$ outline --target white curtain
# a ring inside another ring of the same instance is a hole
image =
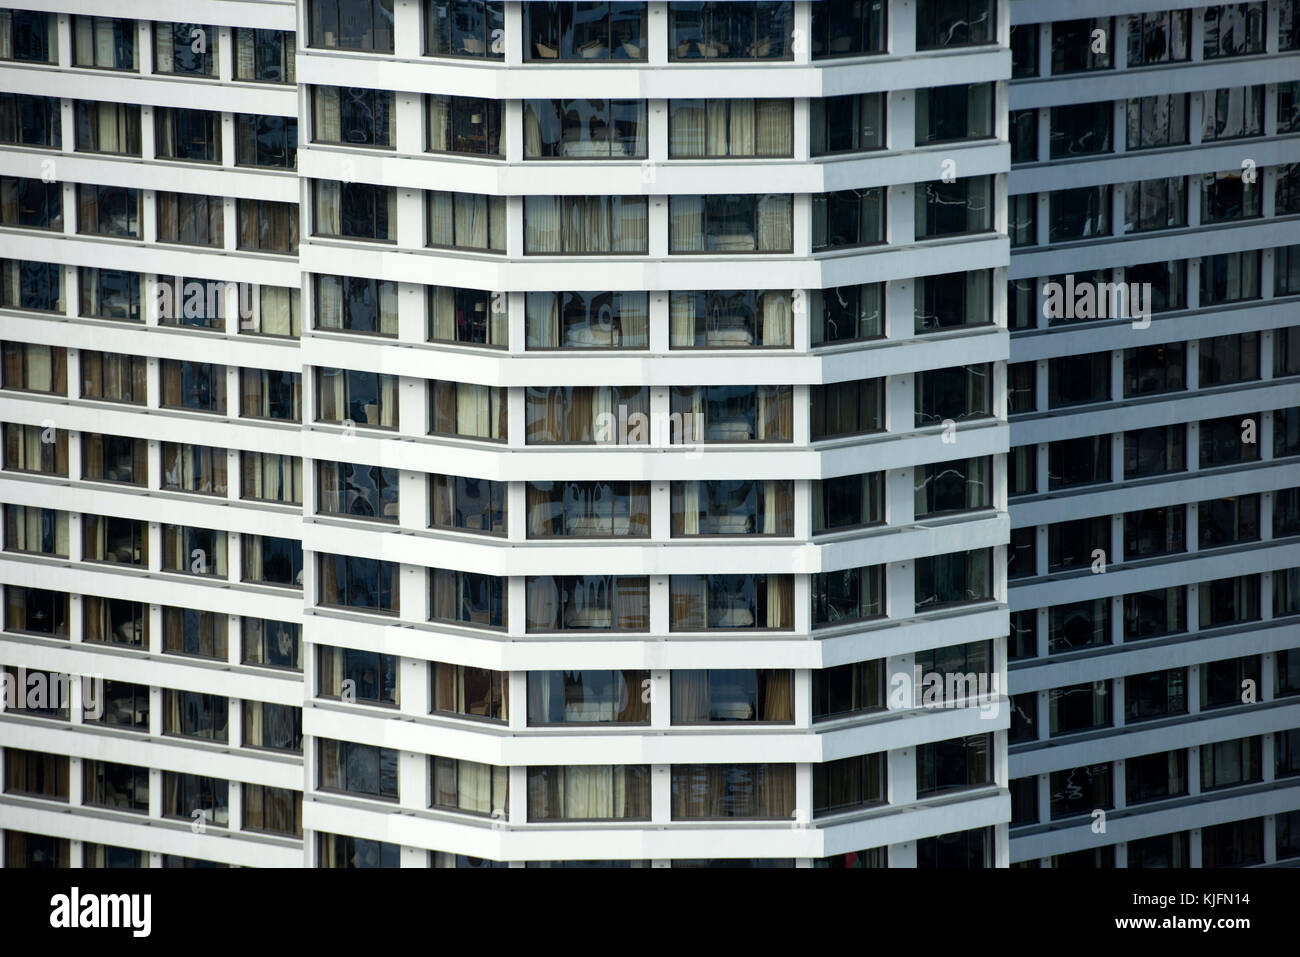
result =
[[[757,214],[758,222],[758,251],[778,252],[792,249],[792,211],[790,194],[770,194],[759,197]]]
[[[447,96],[439,95],[427,95],[429,148],[434,151],[450,151],[452,146],[449,136],[450,126],[450,101]]]
[[[789,292],[769,290],[764,292],[762,299],[762,316],[761,345],[765,347],[790,347],[792,343],[792,311]]]
[[[762,157],[783,157],[793,155],[793,138],[792,103],[791,99],[765,99],[756,101],[756,131],[755,135],[756,155]]]
[[[562,251],[561,236],[561,197],[551,196],[528,196],[525,200],[525,253],[557,253]]]
[[[703,251],[705,247],[704,232],[704,197],[699,195],[683,195],[670,197],[671,222],[670,227],[670,252],[692,252]]]

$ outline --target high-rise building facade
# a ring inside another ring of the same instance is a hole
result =
[[[1120,0],[1079,4],[1038,0],[1011,3],[1012,33],[1009,328],[1010,502],[1011,863],[1031,867],[1210,867],[1263,865],[1300,857],[1300,457],[1300,54],[1300,5],[1290,0],[1182,8]]]
[[[550,3],[484,0],[137,0],[107,19],[82,0],[34,1],[0,13],[0,229],[4,519],[0,826],[5,866],[702,866],[993,867],[1009,864],[1007,645],[1007,331],[1010,11],[1005,0]]]

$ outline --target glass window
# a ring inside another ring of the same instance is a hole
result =
[[[432,777],[432,795],[431,806],[501,819],[508,818],[509,797],[508,792],[509,768],[435,756],[431,757]]]
[[[860,380],[811,386],[810,439],[814,441],[883,431],[885,427],[884,414],[885,399],[884,379],[864,379]]]
[[[813,608],[813,628],[829,627],[881,617],[886,614],[885,585],[885,565],[871,565],[811,575],[811,593]]]
[[[921,88],[916,91],[915,126],[915,141],[918,146],[967,139],[987,138],[994,135],[994,83]]]
[[[584,576],[540,576],[526,578],[526,630],[530,633],[566,631],[618,631],[643,632],[649,629],[649,593],[648,578],[642,577],[588,575]]]
[[[427,94],[425,98],[428,121],[427,128],[429,151],[496,157],[502,156],[501,139],[501,101],[494,99]]]
[[[12,60],[53,64],[58,62],[58,39],[56,14],[42,11],[30,11],[18,9],[0,9],[0,60]]]
[[[1129,16],[1129,28],[1127,62],[1129,68],[1160,63],[1186,61],[1190,56],[1191,10],[1173,10],[1134,14]]]
[[[886,709],[884,663],[881,659],[812,671],[813,721],[826,720],[853,714],[878,711]]]
[[[220,134],[221,114],[213,111],[163,107],[154,107],[154,114],[156,158],[167,160],[177,160],[216,164],[222,163]]]
[[[650,820],[650,767],[646,765],[601,765],[597,766],[545,766],[528,768],[528,820],[533,821],[562,820]]]
[[[997,43],[996,18],[996,3],[991,0],[918,0],[916,14],[916,44],[918,50],[933,49],[967,45]]]
[[[295,63],[296,42],[294,32],[237,27],[233,29],[234,50],[234,76],[236,80],[288,84],[293,84],[296,78]]]
[[[1107,101],[1093,103],[1077,104],[1052,107],[1050,115],[1050,159],[1062,159],[1075,156],[1110,152],[1114,119],[1112,103]]]
[[[438,568],[430,569],[430,619],[469,627],[503,629],[508,627],[507,604],[508,580],[504,577]]]
[[[1114,41],[1114,19],[1110,17],[1056,21],[1052,24],[1051,37],[1051,71],[1053,75],[1109,69],[1113,66],[1111,52]]]
[[[672,820],[743,818],[791,821],[795,811],[795,766],[791,764],[690,764],[671,766]]]
[[[163,688],[164,710],[164,720],[163,729],[165,734],[210,740],[224,743],[228,741],[228,712],[229,700],[224,696],[211,695]]]
[[[791,30],[794,22],[794,4],[788,0],[741,0],[737,2],[677,2],[669,3],[670,19],[668,49],[670,60],[724,59],[779,60],[792,58]]]
[[[560,292],[529,292],[525,294],[525,348],[529,350],[572,349],[648,349],[649,294],[645,292],[564,291]],[[505,313],[494,314],[494,324],[498,314],[502,328],[506,323]],[[504,327],[500,333],[504,345]]]
[[[158,73],[177,74],[193,76],[215,76],[218,51],[218,32],[216,27],[208,24],[163,22],[157,21],[153,22],[154,45],[154,71]]]
[[[826,0],[812,4],[812,27],[811,50],[813,59],[866,55],[885,52],[886,38],[886,4],[880,0]]]
[[[272,253],[297,254],[299,241],[299,209],[297,204],[239,198],[237,202],[237,248]]]
[[[993,752],[993,734],[986,734],[921,744],[917,746],[916,765],[917,798],[922,798],[930,795],[955,789],[994,784],[994,774],[991,757]]]
[[[523,5],[524,61],[646,60],[647,54],[646,2],[606,2],[595,0],[595,2],[533,2]]]
[[[722,194],[708,195],[672,195],[669,200],[669,253],[725,252],[730,253],[752,252],[789,253],[793,247],[792,196],[786,193],[749,195]],[[880,191],[861,191],[874,194]]]
[[[313,86],[311,90],[312,104],[312,137],[314,142],[388,148],[394,147],[396,138],[396,95],[393,91],[334,86]],[[296,142],[296,120],[294,129]]]
[[[60,264],[0,259],[0,307],[58,313],[63,311],[63,268]],[[61,347],[4,343],[5,388],[22,388],[32,391],[54,391],[65,393],[64,378],[65,350]],[[9,375],[11,361],[17,363],[14,372],[21,366],[21,372],[16,378]],[[16,385],[19,380],[25,380],[27,385]],[[53,385],[53,390],[41,384]]]
[[[812,531],[813,535],[876,524],[884,521],[883,472],[872,472],[811,481],[812,514]]]
[[[915,278],[914,309],[914,330],[917,334],[992,324],[992,270],[975,269],[964,272],[920,277]]]
[[[67,638],[69,634],[69,615],[70,601],[68,593],[9,585],[5,589],[4,627],[9,631],[40,635],[53,638]],[[7,550],[12,547],[7,543],[13,541],[6,528]],[[6,506],[6,525],[9,521],[11,506]]]
[[[1266,23],[1265,2],[1233,3],[1207,7],[1205,11],[1203,54],[1205,59],[1263,53],[1265,49],[1265,35]]]
[[[804,296],[809,319],[811,343],[814,347],[881,338],[884,333],[884,312],[885,306],[884,283],[876,283],[807,290],[795,294]]]
[[[430,476],[431,502],[431,527],[502,536],[506,535],[506,483],[482,479],[436,474]]]
[[[533,671],[528,673],[528,725],[535,726],[570,724],[648,724],[650,719],[650,671],[633,671],[580,670],[576,671]]]
[[[564,158],[588,160],[641,158],[647,155],[647,101],[643,99],[529,99],[524,101],[524,159]],[[739,128],[736,133],[748,133],[749,155],[753,155],[754,115],[751,107],[748,126]],[[725,155],[727,125],[724,113],[721,129],[723,150]],[[677,135],[670,132],[670,155]],[[675,105],[669,116],[676,117]]]
[[[88,595],[83,597],[83,640],[141,648],[147,646],[149,630],[149,610],[146,604],[122,599],[106,598]]]
[[[363,426],[371,428],[398,429],[397,377],[392,375],[334,368],[317,368],[317,421],[338,423],[347,426]]]
[[[396,225],[396,192],[395,188],[362,183],[316,180],[312,182],[314,235],[331,237],[386,242],[395,239]]]
[[[298,138],[298,122],[296,118],[259,114],[235,114],[236,166],[287,169],[295,169]]]
[[[755,535],[788,536],[793,535],[793,483],[788,480],[714,480],[693,482],[673,482],[671,486],[672,537],[684,537],[700,535]]]
[[[319,553],[319,603],[323,606],[350,608],[396,615],[399,610],[398,572],[400,565],[395,562],[325,553]]]
[[[396,338],[398,330],[397,282],[360,277],[318,275],[313,277],[316,307],[316,328],[321,329],[373,334]]]
[[[524,250],[526,254],[568,253],[644,254],[648,249],[647,197],[625,196],[527,196],[524,205]]]
[[[922,465],[914,468],[914,514],[917,519],[947,513],[989,508],[992,504],[992,460],[989,456]]]
[[[993,596],[992,573],[992,549],[980,549],[972,551],[922,557],[915,561],[915,607],[917,612],[927,612],[950,605],[991,600]]]
[[[242,474],[241,483],[241,499],[255,500],[302,505],[302,458],[272,453],[241,451]]]
[[[1049,779],[1050,795],[1050,815],[1052,820],[1080,815],[1091,815],[1094,809],[1108,810],[1114,807],[1112,766],[1109,762],[1094,765],[1071,768],[1052,772]]]
[[[63,217],[62,184],[58,182],[47,183],[40,179],[4,176],[0,180],[0,225],[20,228],[45,229],[57,232],[63,232]],[[94,187],[78,186],[79,190],[87,190],[93,202]]]
[[[992,379],[990,366],[985,364],[922,371],[916,375],[914,425],[918,428],[942,424],[946,420],[958,421],[989,417],[992,413]]]
[[[162,610],[163,648],[165,653],[221,660],[228,659],[229,618],[225,614],[186,608],[164,606]]]
[[[793,114],[792,99],[672,99],[669,104],[669,158],[788,157],[793,155]],[[630,155],[645,156],[643,139],[640,152]],[[817,122],[814,105],[814,129]]]
[[[993,201],[993,178],[988,176],[975,176],[949,183],[939,180],[916,184],[915,219],[915,235],[918,240],[951,235],[990,231],[993,227],[992,213]]]
[[[468,57],[500,60],[504,58],[504,1],[500,0],[426,0],[424,22],[426,55],[442,57]]]
[[[623,538],[649,538],[650,483],[614,481],[610,482],[530,482],[526,484],[527,514],[528,538],[570,537]]]
[[[429,385],[432,410],[430,434],[502,442],[506,442],[508,435],[506,389],[483,385],[433,380]]]
[[[0,142],[7,145],[60,148],[62,143],[61,130],[61,98],[4,92],[0,92]],[[0,22],[4,18],[0,12]]]
[[[309,30],[307,45],[332,49],[392,53],[394,49],[394,27],[393,0],[307,0],[307,18]]]
[[[243,663],[282,668],[298,671],[302,671],[302,645],[300,624],[244,616],[240,619],[242,658]]]
[[[396,706],[399,702],[398,687],[398,656],[320,645],[317,649],[317,696],[341,699],[349,703]]]
[[[488,669],[431,662],[432,686],[431,713],[453,714],[462,717],[483,719],[503,723],[508,720],[509,674]]]
[[[885,93],[865,93],[840,96],[810,98],[810,153],[814,156],[859,152],[885,148],[886,143],[885,114]],[[835,5],[840,0],[828,0],[814,6],[814,18],[822,7]]]
[[[359,796],[398,801],[398,750],[324,738],[318,738],[318,786],[323,790],[337,791]]]
[[[813,818],[824,816],[884,803],[887,799],[885,786],[886,772],[886,755],[882,753],[859,755],[812,765],[813,789]]]
[[[1215,141],[1263,135],[1264,129],[1264,86],[1257,86],[1225,88],[1209,91],[1204,94],[1204,118],[1203,141]]]
[[[323,868],[396,868],[400,866],[400,845],[349,836],[317,832],[317,853],[319,866]]]

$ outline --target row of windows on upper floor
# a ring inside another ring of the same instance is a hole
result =
[[[1122,393],[1114,394],[1112,378],[1112,355],[1110,351],[1054,357],[1047,360],[1047,410],[1073,406],[1187,391],[1187,342],[1174,342],[1123,350]],[[1205,389],[1266,380],[1260,362],[1261,333],[1257,331],[1196,339],[1198,388]],[[1007,374],[1009,415],[1038,412],[1038,362],[1010,363]],[[1300,375],[1300,325],[1272,330],[1273,359],[1271,376],[1274,380]],[[1227,450],[1209,449],[1211,465]],[[1257,447],[1242,454],[1255,459],[1259,455]]]
[[[1121,779],[1110,762],[1051,771],[1046,807],[1040,808],[1038,776],[1011,780],[1012,827],[1045,823],[1114,809]],[[1187,749],[1177,749],[1126,758],[1123,765],[1123,790],[1125,808],[1191,795]],[[1264,782],[1265,778],[1261,753],[1262,735],[1200,745],[1200,794]],[[1185,669],[1177,669],[1175,673],[1159,672],[1152,675],[1130,676],[1125,683],[1128,710],[1147,704],[1168,704],[1167,714],[1186,714],[1183,687]],[[1300,728],[1273,732],[1274,763],[1272,780],[1281,781],[1300,774]],[[1041,820],[1042,811],[1047,810],[1046,820]]]
[[[77,808],[95,808],[146,816],[150,813],[150,768],[86,758],[81,760],[82,780],[79,803],[70,803],[69,788],[70,761],[68,756],[8,747],[4,749],[5,774],[3,794],[54,801]],[[191,820],[202,818],[206,826],[229,827],[228,792],[230,781],[163,769],[161,776],[161,817]],[[243,830],[283,836],[302,836],[301,791],[236,782],[242,788]],[[186,694],[168,691],[169,696]]]
[[[510,577],[437,568],[420,570],[428,581],[429,620],[475,629],[508,630],[508,593],[522,586],[527,604],[525,631],[529,634],[576,633],[648,633],[651,599],[648,575],[530,576],[512,585]],[[904,608],[886,607],[886,566],[874,565],[814,574],[807,623],[817,628],[859,623],[889,616],[896,618],[995,599],[991,548],[922,557],[914,560],[914,599]],[[719,631],[791,631],[794,627],[794,575],[786,574],[670,575],[670,630],[676,632]],[[82,560],[229,581],[226,530],[163,524],[161,561],[151,559],[148,521],[85,513],[80,521]],[[398,562],[323,553],[316,554],[318,606],[399,616]],[[241,577],[244,582],[301,589],[304,552],[300,540],[260,535],[242,535]],[[30,547],[38,537],[48,538],[53,549],[67,550],[67,513],[29,508],[6,514]]]
[[[1012,695],[1009,744],[1041,741],[1044,722],[1050,738],[1136,724],[1187,713],[1186,695],[1187,675],[1185,667],[1168,670],[1066,686],[1047,690],[1047,715],[1039,708],[1040,691]],[[1200,664],[1200,692],[1206,696],[1206,710],[1257,707],[1256,700],[1247,700],[1244,688],[1259,688],[1258,655]],[[1300,665],[1300,648],[1275,652],[1279,671],[1274,683],[1279,697],[1297,695],[1297,669]],[[1124,702],[1121,710],[1115,706],[1116,696]]]
[[[648,103],[646,99],[532,99],[524,101],[522,131],[524,160],[577,159],[584,161],[642,159],[648,157]],[[793,99],[673,99],[669,101],[668,152],[669,159],[790,158],[794,156]],[[397,142],[396,92],[331,86],[311,86],[312,143],[394,149]],[[506,136],[502,116],[503,100],[428,94],[423,96],[426,151],[496,159],[504,157]],[[881,92],[809,99],[809,151],[815,157],[887,149],[886,96]],[[994,83],[917,89],[915,143],[921,146],[994,137]],[[221,112],[208,110],[153,106],[154,156],[159,159],[221,164]],[[141,108],[139,104],[73,100],[74,151],[129,156],[141,156]],[[236,166],[293,169],[297,163],[298,118],[235,113]],[[17,146],[63,148],[59,97],[0,93],[0,142]]]
[[[1213,550],[1300,535],[1300,486],[1267,493],[1254,493],[1126,512],[1122,516],[1108,514],[1044,525],[1046,570],[1048,575],[1097,567],[1098,561],[1118,565],[1149,559],[1186,554],[1198,555]],[[1041,528],[1024,526],[1013,529],[1008,550],[1008,580],[1037,577]],[[1299,597],[1287,588],[1275,596],[1275,612],[1294,606]],[[1190,515],[1197,525],[1192,541],[1197,550],[1189,554],[1187,528]],[[1267,538],[1270,528],[1261,522],[1261,511],[1272,507],[1271,538]]]
[[[677,290],[668,294],[669,349],[792,349],[796,325],[806,311],[812,348],[884,339],[887,298],[884,282],[820,290]],[[145,276],[133,271],[80,267],[75,270],[77,313],[82,317],[140,322],[147,316],[161,324],[223,333],[239,307],[239,333],[299,337],[299,290],[266,286],[232,291],[220,282],[182,277]],[[529,292],[524,295],[524,348],[529,351],[644,350],[650,348],[651,294],[644,291]],[[316,330],[398,337],[398,282],[316,274],[310,278]],[[458,287],[425,286],[426,341],[505,350],[509,344],[507,294]],[[915,335],[994,325],[993,270],[982,269],[916,278],[911,296]],[[73,282],[66,266],[0,259],[0,274],[5,278],[0,307],[63,314],[63,285]],[[248,209],[239,201],[241,227]],[[0,176],[0,196],[9,182]]]
[[[1300,163],[1290,163],[1267,170],[1235,170],[1207,173],[1190,178],[1179,176],[1114,185],[1106,184],[1057,190],[1046,194],[1046,204],[1041,204],[1037,193],[1016,194],[1008,197],[1008,232],[1013,250],[1040,244],[1039,213],[1043,205],[1047,214],[1046,242],[1054,244],[1092,240],[1189,227],[1189,192],[1193,201],[1199,192],[1199,221],[1192,228],[1257,219],[1264,215],[1265,203],[1270,196],[1266,183],[1272,178],[1272,215],[1280,217],[1300,213]],[[1115,222],[1114,192],[1123,190],[1123,222]]]
[[[921,868],[994,867],[994,836],[992,827],[975,831],[951,833],[917,840],[916,866]],[[401,847],[395,844],[333,833],[317,832],[316,853],[319,868],[395,868],[400,866]],[[4,833],[5,866],[15,868],[70,867],[73,840],[7,829]],[[146,868],[151,866],[151,851],[81,841],[83,868]],[[877,847],[811,860],[814,868],[860,869],[888,867],[888,847]],[[675,868],[794,868],[794,859],[761,858],[674,859],[669,862]],[[420,852],[433,868],[507,868],[510,863],[435,850]],[[542,860],[523,863],[529,868],[650,868],[649,860]],[[227,868],[230,864],[169,854],[158,854],[158,866],[165,868]],[[244,830],[256,830],[245,816]]]
[[[656,708],[650,670],[527,671],[524,676],[526,727],[650,726]],[[726,725],[734,727],[795,724],[794,670],[741,668],[737,669],[672,669],[669,674],[667,706],[673,726]],[[420,660],[419,673],[428,691],[428,715],[506,726],[510,719],[510,672]],[[400,656],[316,644],[316,698],[390,710],[399,708],[402,670]],[[874,660],[809,671],[813,724],[882,713],[888,710],[886,660]],[[916,682],[911,707],[976,707],[980,702],[975,690],[947,684],[948,675],[991,674],[994,642],[986,640],[917,652],[915,667],[904,672],[910,683],[915,673],[938,676],[939,686],[926,691]],[[227,615],[168,607],[161,610],[166,654],[227,661]],[[144,648],[148,642],[148,608],[140,603],[83,596],[87,630],[84,641]],[[150,731],[149,686],[107,680],[82,706],[83,721],[124,731]],[[9,667],[3,670],[13,690],[6,712],[67,721],[72,710],[65,690],[71,678],[64,674]],[[163,690],[165,695],[199,698],[199,707],[167,708],[162,733],[228,742],[228,701],[224,697]],[[301,750],[300,709],[283,706],[270,712],[284,716],[270,729],[255,726],[267,721],[257,702],[245,702],[244,746],[273,750]],[[59,633],[30,627],[34,608],[58,616],[67,614],[67,595],[9,586],[7,631],[62,638]],[[137,630],[134,643],[101,631],[109,623]],[[187,713],[211,716],[207,720],[185,719]]]
[[[1106,101],[1010,111],[1009,129],[1012,164],[1085,158],[1116,153],[1115,142],[1122,142],[1126,153],[1191,145],[1190,111],[1192,93],[1158,94],[1120,102],[1123,108],[1117,113],[1115,101]],[[1268,126],[1265,106],[1267,90],[1264,84],[1210,90],[1200,95],[1203,106],[1203,123],[1198,142],[1202,145],[1264,136]],[[1300,80],[1276,84],[1276,130],[1268,135],[1280,135],[1300,132]],[[1040,151],[1039,122],[1044,113],[1048,127],[1046,157]]]
[[[524,388],[525,445],[649,446],[654,439],[649,386],[557,386]],[[793,386],[786,385],[672,386],[666,423],[668,444],[790,443],[794,438]],[[399,430],[398,375],[319,367],[315,371],[315,421],[384,430]],[[509,440],[509,388],[427,379],[430,434],[502,443]],[[915,374],[913,428],[994,417],[991,363],[919,371]],[[886,379],[877,378],[810,386],[809,421],[812,442],[887,432]],[[160,407],[226,416],[227,368],[213,363],[166,359],[162,360]],[[3,389],[67,397],[66,348],[6,341],[3,345]],[[301,373],[241,369],[241,410],[256,418],[301,421]],[[82,383],[113,400],[145,405],[146,358],[90,352]]]
[[[1042,57],[1042,23],[1013,23],[1010,34],[1013,79],[1115,69],[1117,51],[1123,43],[1127,68],[1264,54],[1267,49],[1268,18],[1265,1],[1221,4],[1200,8],[1158,10],[1127,15],[1127,31],[1117,17],[1100,17],[1050,22],[1050,57]],[[1278,50],[1283,52],[1300,48],[1300,3],[1295,0],[1272,0],[1278,12]],[[1192,41],[1194,19],[1202,29],[1202,43],[1198,51]]]
[[[717,480],[670,484],[671,537],[714,536],[793,536],[794,487],[790,480]],[[535,538],[584,537],[604,538],[645,537],[649,526],[648,491],[641,482],[531,482],[527,487],[526,536]],[[483,535],[506,536],[509,522],[508,483],[450,475],[430,475],[429,528]],[[391,468],[324,461],[317,463],[319,487],[317,513],[389,522],[399,518],[398,477]],[[811,533],[815,536],[881,525],[888,520],[881,473],[864,473],[813,481],[810,491]],[[992,508],[989,458],[985,457],[920,466],[915,475],[913,517],[924,518]],[[164,442],[158,487],[165,491],[228,497],[227,449]],[[303,506],[302,458],[282,454],[240,451],[238,495],[241,500]],[[4,470],[69,478],[69,435],[67,430],[4,424]],[[148,467],[145,440],[86,432],[73,441],[82,442],[83,479],[146,486]],[[37,525],[24,532],[25,550],[61,555],[58,520],[35,511]],[[21,537],[16,528],[5,534],[11,548]]]
[[[789,820],[795,813],[795,764],[672,764],[672,819],[677,820]],[[527,821],[650,820],[650,767],[646,765],[527,766]],[[509,820],[509,768],[429,755],[427,765],[430,809]],[[319,790],[387,801],[399,800],[396,750],[324,738],[317,740]],[[992,733],[918,745],[915,776],[917,799],[994,785]],[[885,752],[879,752],[813,765],[813,818],[889,804]],[[82,804],[148,814],[150,768],[82,759],[86,786]],[[5,748],[5,793],[69,803],[69,758],[65,755]],[[228,827],[227,780],[163,771],[163,816],[190,818],[196,809],[213,826]],[[300,810],[294,801],[292,813],[271,815],[273,821],[301,825]],[[268,789],[300,800],[299,792]],[[253,813],[267,810],[258,801]]]
[[[1046,488],[1040,488],[1038,474],[1038,448],[1033,445],[1013,445],[1008,456],[1008,493],[1011,497],[1060,491],[1107,484],[1116,480],[1111,446],[1118,456],[1119,447],[1111,433],[1046,443]],[[1130,430],[1123,433],[1122,482],[1187,472],[1189,467],[1187,422]],[[1198,421],[1193,451],[1199,451],[1197,468],[1239,467],[1265,458],[1259,447],[1265,437],[1261,433],[1264,417],[1260,412]],[[1300,455],[1300,405],[1271,412],[1272,461]]]
[[[644,159],[648,154],[647,99],[531,99],[523,102],[524,159]],[[668,158],[791,158],[794,154],[793,99],[674,99],[669,102]],[[393,149],[397,143],[396,94],[389,91],[327,86],[312,86],[312,143]],[[501,99],[425,94],[426,150],[495,159],[505,156]],[[810,152],[813,157],[886,149],[886,94],[868,93],[810,99]],[[994,84],[919,88],[915,113],[915,144],[923,145],[994,137]],[[140,156],[140,106],[78,99],[74,112],[75,149],[79,152]],[[155,106],[155,154],[158,158],[221,163],[219,112]],[[60,98],[20,94],[0,95],[0,141],[15,145],[61,148]],[[297,118],[236,114],[237,166],[294,167],[297,138]]]
[[[669,20],[666,53],[670,61],[791,61],[806,48],[813,60],[886,53],[888,45],[885,0],[821,0],[811,5],[810,35],[797,35],[792,0],[745,0],[741,2],[672,2],[668,4]],[[526,62],[645,63],[649,57],[646,2],[538,2],[522,4],[523,55]],[[139,71],[138,43],[153,38],[154,71],[159,73],[213,78],[221,73],[219,30],[211,24],[162,22],[140,23],[132,19],[76,16],[71,21],[71,66],[130,71]],[[504,62],[506,29],[504,0],[424,0],[418,13],[422,16],[422,54]],[[395,50],[394,0],[307,0],[307,48],[394,54]],[[916,48],[922,50],[997,44],[994,0],[920,0],[916,14]],[[235,28],[233,35],[233,72],[236,79],[293,83],[295,40],[292,32]],[[60,63],[56,14],[7,8],[0,11],[0,59],[39,63]]]
[[[1011,612],[1008,645],[1009,661],[1039,657],[1039,635],[1044,636],[1047,655],[1059,655],[1090,648],[1102,649],[1150,639],[1183,636],[1195,637],[1211,629],[1230,628],[1255,622],[1292,618],[1300,614],[1300,568],[1274,570],[1268,577],[1256,574],[1198,583],[1190,610],[1187,587],[1182,585]],[[1272,589],[1272,601],[1261,599],[1265,583]],[[1187,612],[1193,609],[1199,614],[1193,630]],[[1290,489],[1288,495],[1294,508],[1296,492]],[[1300,670],[1300,654],[1296,655],[1293,667]]]
[[[1300,857],[1300,810],[1275,815],[1275,841],[1272,857],[1266,854],[1265,817],[1257,817],[1198,828],[1201,868],[1247,867]],[[1188,868],[1192,866],[1192,832],[1184,830],[1125,842],[1125,866],[1129,868]],[[1119,844],[1108,844],[1100,847],[1054,855],[1048,861],[1049,867],[1073,869],[1103,869],[1117,867]],[[1034,858],[1010,863],[1011,868],[1042,868],[1044,859]]]
[[[227,449],[164,441],[157,486],[150,486],[146,439],[84,432],[69,440],[66,430],[55,430],[42,445],[42,428],[5,424],[5,470],[68,476],[68,442],[79,443],[82,479],[224,498],[230,496]],[[651,494],[648,482],[590,480],[525,482],[525,538],[649,539],[651,535]],[[793,538],[795,493],[793,480],[732,479],[671,482],[669,500],[671,537],[754,536]],[[316,459],[316,501],[311,513],[398,524],[400,517],[400,472],[397,468]],[[429,528],[505,537],[509,531],[508,482],[435,474],[419,477],[419,496],[429,495]],[[912,520],[992,509],[992,457],[985,456],[915,466]],[[883,472],[871,472],[811,481],[810,491],[812,536],[885,525],[889,518],[884,496]],[[5,549],[67,557],[67,512],[6,504]],[[243,453],[241,498],[257,498],[257,470],[264,464],[259,453]],[[284,493],[301,498],[301,464],[295,457]]]
[[[1146,309],[1153,315],[1188,310],[1191,291],[1196,291],[1199,307],[1228,305],[1271,297],[1262,275],[1265,254],[1270,255],[1273,275],[1271,299],[1300,295],[1300,244],[1264,250],[1251,250],[1207,256],[1190,260],[1168,260],[1044,277],[1009,280],[1007,290],[1007,325],[1012,330],[1054,327],[1066,324],[1121,319],[1134,321]],[[1130,387],[1134,394],[1149,390],[1135,381]],[[1191,287],[1188,273],[1199,274],[1199,282]],[[1207,369],[1206,382],[1218,373]],[[1123,293],[1116,290],[1119,283],[1125,284]]]
[[[523,255],[643,255],[649,252],[649,221],[653,211],[647,196],[527,196],[523,203]],[[670,254],[791,254],[794,250],[794,194],[672,195],[667,212]],[[391,244],[397,239],[397,188],[355,182],[312,180],[313,236]],[[507,197],[458,192],[424,191],[425,247],[506,255]],[[878,187],[812,194],[809,215],[813,253],[887,244],[887,189]],[[938,180],[916,185],[914,238],[922,240],[990,232],[993,228],[993,176],[979,176],[949,183]],[[191,194],[159,193],[157,228],[160,241],[224,247],[222,198]],[[80,184],[78,226],[83,233],[140,239],[140,190]],[[291,204],[239,199],[238,248],[290,253],[296,251],[299,209]],[[13,177],[5,218],[33,228],[62,229],[62,185]]]

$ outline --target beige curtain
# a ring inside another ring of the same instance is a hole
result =
[[[428,214],[429,244],[433,246],[451,247],[455,245],[456,235],[455,229],[456,217],[454,194],[444,191],[430,191],[429,196],[429,210]]]
[[[456,340],[456,324],[454,292],[452,288],[443,286],[433,286],[430,295],[431,321],[430,326],[432,338],[436,341],[452,342]]]
[[[318,328],[331,329],[341,329],[343,325],[343,280],[341,276],[317,276],[316,297],[316,324]]]
[[[314,184],[315,192],[314,215],[314,232],[319,235],[334,236],[339,235],[341,231],[340,183],[336,181],[317,180]]]
[[[561,198],[554,196],[528,196],[525,200],[525,253],[557,253],[562,251],[561,226]]]
[[[670,252],[698,252],[704,250],[704,197],[699,195],[683,195],[670,197]]]
[[[696,304],[697,295],[693,292],[673,292],[670,301],[670,348],[693,348],[695,343]]]
[[[758,250],[768,252],[780,252],[792,249],[792,210],[790,194],[770,194],[759,197],[757,214]]]
[[[755,134],[756,130],[755,113],[755,101],[751,99],[734,99],[721,102],[729,104],[729,141],[726,155],[737,156],[754,156],[756,151]]]
[[[774,722],[793,722],[793,687],[792,680],[793,672],[789,669],[760,670],[759,677],[765,681],[765,692],[762,712],[758,720]]]
[[[765,347],[792,347],[792,310],[789,292],[768,290],[762,294],[761,319],[761,333],[760,344]]]
[[[763,99],[755,101],[755,154],[760,157],[787,157],[793,155],[793,136],[792,99]]]
[[[313,141],[318,142],[336,143],[341,142],[340,89],[336,86],[316,86],[313,92]]]
[[[670,579],[670,631],[700,631],[707,628],[707,604],[708,592],[706,575],[673,575]]]
[[[771,629],[787,629],[791,627],[792,615],[793,575],[767,575],[766,579],[767,599],[767,610],[765,627]]]

